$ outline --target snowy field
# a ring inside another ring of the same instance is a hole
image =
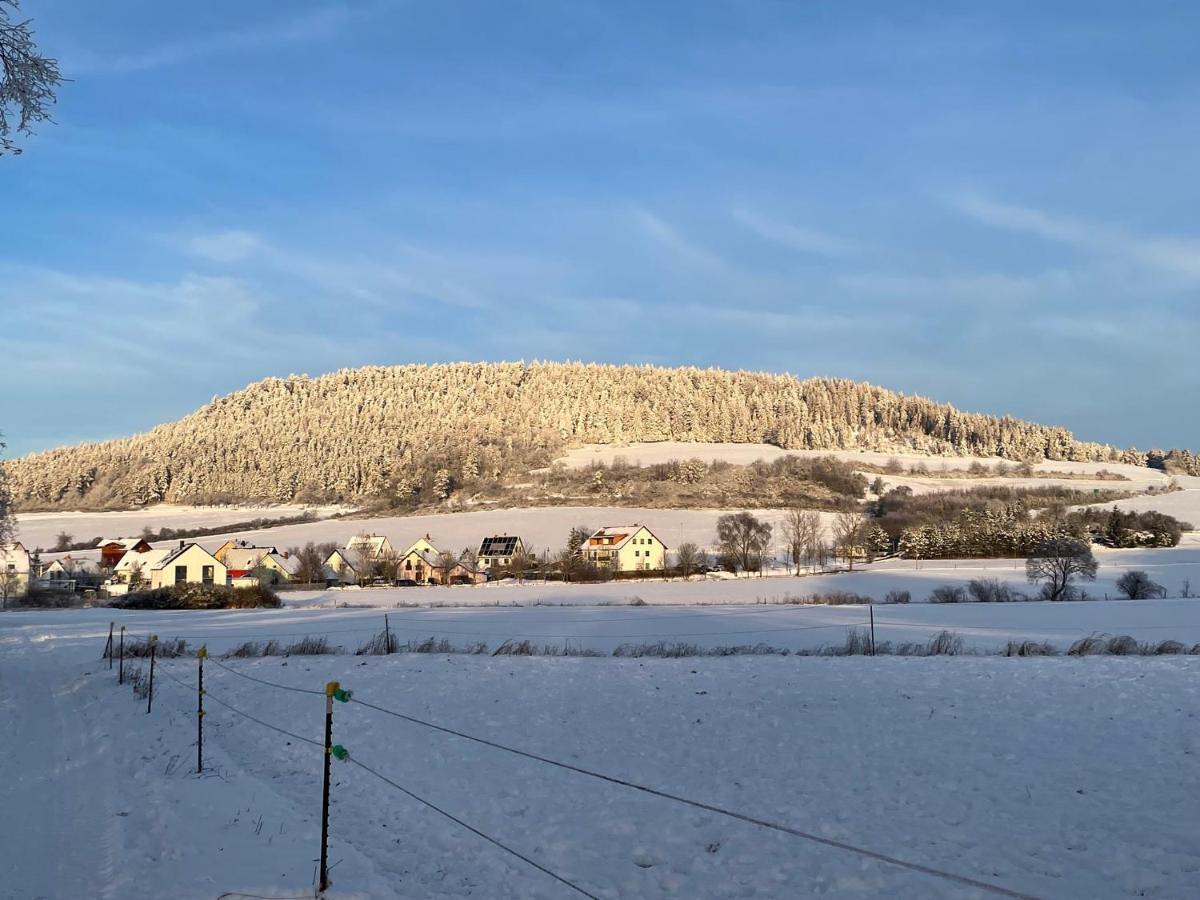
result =
[[[276,519],[308,514],[321,518],[348,511],[350,507],[286,505],[264,506],[199,506],[160,504],[134,510],[105,512],[61,512],[23,513],[19,515],[17,538],[30,548],[54,546],[58,534],[65,531],[77,541],[89,540],[94,537],[137,537],[146,526],[156,531],[166,527],[175,529],[219,526],[263,518]]]
[[[204,776],[195,776],[195,660],[165,661],[152,715],[98,658],[109,613],[98,610],[0,614],[0,804],[9,815],[0,882],[11,897],[214,898],[229,890],[270,897],[301,897],[311,890],[318,847],[322,751],[323,697],[274,688],[240,676],[316,691],[333,678],[367,702],[493,741],[865,850],[1038,898],[1194,897],[1200,880],[1200,818],[1194,810],[1200,658],[695,658],[676,660],[480,657],[403,654],[208,662]],[[733,897],[950,898],[994,896],[982,890],[540,763],[352,704],[336,704],[334,736],[354,762],[335,762],[330,827],[333,898],[402,897],[558,898],[581,895],[434,812],[360,766],[369,768],[599,898]],[[128,614],[126,619],[168,634],[167,619],[213,629],[260,619],[275,626],[352,621],[370,611],[289,611],[272,613]],[[1147,619],[1197,606],[1169,603],[1088,605],[1093,611],[1140,611]],[[539,609],[505,613],[568,617],[581,611]],[[838,611],[782,610],[763,615],[822,616]],[[1071,605],[1039,606],[1058,616]],[[495,612],[459,609],[460,618]]]
[[[606,525],[644,523],[671,547],[688,540],[705,547],[714,541],[717,519],[729,510],[677,510],[628,507],[554,507],[492,510],[441,514],[366,518],[343,518],[204,537],[196,541],[213,550],[227,539],[235,537],[284,549],[312,542],[334,541],[342,544],[363,531],[386,535],[394,546],[401,550],[428,533],[437,547],[457,552],[468,546],[477,549],[482,538],[494,534],[518,534],[525,540],[531,551],[540,552],[545,548],[555,552],[565,546],[570,528],[582,525],[598,528]],[[780,510],[760,510],[755,513],[778,528],[786,513]],[[25,516],[20,516],[21,540],[25,539]],[[823,518],[828,522],[833,515],[824,513]]]
[[[787,456],[810,458],[830,456],[851,464],[857,463],[883,467],[894,459],[906,468],[925,464],[931,471],[965,469],[974,462],[989,466],[1000,464],[1014,466],[1013,461],[995,457],[943,457],[911,453],[835,450],[786,450],[766,444],[660,442],[656,443],[634,443],[623,446],[605,445],[587,445],[571,450],[557,461],[570,468],[583,468],[596,463],[610,464],[619,457],[631,464],[646,466],[674,460],[698,458],[706,462],[725,462],[744,465],[760,460],[769,462]],[[1056,484],[1085,488],[1099,487],[1117,490],[1144,491],[1152,487],[1165,487],[1171,478],[1155,469],[1118,463],[1096,463],[1047,460],[1034,465],[1034,470],[1045,474],[1066,473],[1072,478],[954,478],[909,476],[884,476],[885,482],[911,485],[917,493],[993,484],[1013,486],[1042,486]],[[1085,478],[1102,470],[1123,476],[1126,480],[1113,481]]]

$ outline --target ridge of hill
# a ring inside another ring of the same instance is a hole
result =
[[[1143,452],[1076,440],[1068,429],[958,410],[952,406],[850,380],[699,368],[538,362],[410,365],[348,369],[317,377],[269,378],[210,402],[184,418],[131,437],[39,452],[5,463],[16,508],[101,508],[155,503],[403,501],[416,496],[442,500],[458,489],[513,480],[574,445],[655,441],[768,443],[785,449],[911,451],[948,456],[979,455],[1026,461],[1042,459],[1133,463],[1200,474],[1200,461],[1187,451]]]

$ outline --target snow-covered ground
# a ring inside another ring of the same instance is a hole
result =
[[[277,546],[281,549],[313,542],[333,541],[342,544],[363,531],[386,535],[395,547],[402,550],[428,533],[437,547],[457,552],[467,547],[478,549],[482,537],[498,534],[518,534],[533,552],[545,549],[555,552],[565,546],[570,529],[577,526],[601,527],[605,525],[640,523],[646,525],[672,548],[687,540],[706,547],[714,542],[717,519],[729,510],[680,510],[620,507],[570,507],[508,509],[424,515],[363,518],[339,518],[200,538],[196,541],[212,550],[231,537]],[[760,510],[755,513],[778,529],[786,513],[780,510]],[[24,530],[25,517],[21,515],[19,522]],[[827,522],[832,514],[824,514]]]
[[[76,542],[98,537],[110,538],[139,536],[146,526],[156,531],[166,527],[177,529],[220,526],[264,518],[276,519],[311,514],[319,518],[350,511],[350,507],[332,505],[318,506],[287,505],[259,506],[228,505],[224,506],[199,506],[159,504],[134,510],[104,512],[64,511],[19,514],[17,538],[30,548],[54,546],[58,533],[66,531]]]
[[[854,571],[800,576],[777,574],[767,577],[697,576],[688,581],[655,579],[590,584],[526,581],[523,585],[510,580],[471,586],[347,589],[307,592],[284,592],[283,599],[290,606],[390,606],[402,605],[443,606],[626,605],[638,599],[649,605],[719,605],[787,602],[789,598],[848,591],[882,601],[889,591],[909,591],[914,602],[924,601],[935,587],[950,584],[964,586],[972,579],[994,578],[1032,595],[1037,588],[1026,581],[1024,560],[1014,559],[915,561],[891,559],[857,565]],[[1188,534],[1179,547],[1166,549],[1094,549],[1099,565],[1097,580],[1078,584],[1096,598],[1117,598],[1116,581],[1129,569],[1144,570],[1174,598],[1200,594],[1200,538]]]
[[[406,654],[386,658],[346,656],[223,662],[238,673],[315,692],[337,679],[360,699],[474,735],[857,847],[1038,897],[1193,897],[1200,877],[1200,820],[1194,809],[1199,658],[694,658],[675,660],[478,657]],[[195,659],[164,661],[151,715],[99,660],[107,610],[0,614],[0,805],[8,815],[0,882],[11,897],[214,898],[226,891],[297,898],[311,889],[318,848],[322,750],[305,741],[321,738],[324,698],[252,682],[210,661],[206,667],[205,776],[195,776]],[[334,736],[361,763],[599,897],[985,897],[983,891],[522,758],[352,704],[336,704]],[[571,890],[444,818],[353,763],[335,762],[331,817],[332,897],[565,898]],[[192,629],[351,621],[371,611],[285,611],[265,613],[125,614],[121,620],[170,634],[168,622]],[[1088,604],[1091,610],[1154,617],[1200,603]],[[923,609],[897,613],[1012,614],[1011,608]],[[508,615],[578,617],[580,610],[502,610]],[[804,617],[837,611],[771,610],[762,615]],[[1062,616],[1071,606],[1045,604],[1036,612]],[[497,611],[458,610],[455,617],[491,615]],[[662,616],[665,610],[614,610]]]
[[[444,638],[457,648],[483,642],[493,649],[505,640],[531,640],[538,645],[569,646],[607,653],[622,644],[681,642],[706,648],[763,644],[787,650],[810,650],[843,643],[850,628],[868,628],[871,611],[866,605],[725,604],[716,592],[694,606],[629,606],[622,598],[590,596],[590,603],[611,603],[606,606],[471,606],[382,609],[374,606],[290,607],[280,610],[241,610],[190,612],[118,611],[103,608],[0,612],[0,629],[45,626],[60,640],[103,642],[111,622],[125,626],[131,636],[155,633],[164,639],[180,637],[196,646],[203,644],[220,653],[246,641],[276,640],[285,645],[307,636],[321,636],[351,652],[383,630],[385,612],[391,629],[403,642]],[[1003,648],[1009,640],[1044,640],[1065,651],[1074,640],[1095,633],[1128,634],[1142,641],[1178,640],[1190,646],[1200,641],[1200,599],[1052,603],[875,605],[874,614],[878,641],[923,642],[945,629],[962,637],[967,650],[986,652]],[[376,599],[390,599],[398,593],[378,590]]]

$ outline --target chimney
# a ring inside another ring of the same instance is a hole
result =
[[[183,549],[185,545],[185,541],[183,539],[179,540],[179,549]]]

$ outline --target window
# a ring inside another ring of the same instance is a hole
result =
[[[215,567],[211,565],[206,565],[202,567],[202,582],[206,585],[213,585],[215,580]]]
[[[179,584],[186,583],[188,579],[188,567],[185,565],[177,565],[174,570],[175,572],[174,580],[175,584]]]

